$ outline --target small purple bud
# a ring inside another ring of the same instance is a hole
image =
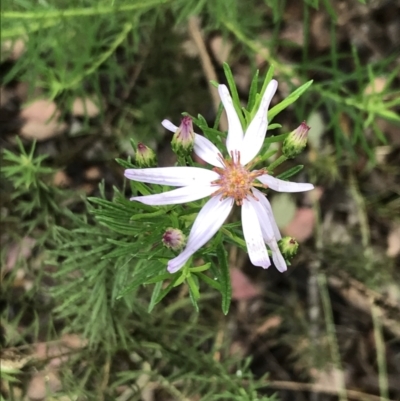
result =
[[[164,233],[162,239],[163,244],[168,248],[169,248],[176,251],[181,249],[185,246],[186,238],[185,236],[180,229],[168,228]]]
[[[173,136],[172,143],[172,148],[174,152],[180,156],[184,156],[190,154],[192,151],[194,146],[195,134],[193,128],[192,118],[186,116],[182,118],[180,125],[176,131]]]
[[[138,143],[136,153],[135,151],[135,156],[136,164],[140,167],[153,167],[157,165],[156,155],[155,155],[154,151],[142,143]]]
[[[288,158],[292,158],[301,153],[307,144],[308,134],[310,127],[303,121],[298,128],[291,132],[286,138],[283,143],[282,153]]]

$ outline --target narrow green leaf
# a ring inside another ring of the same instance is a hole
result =
[[[155,298],[154,306],[160,302],[172,289],[174,287],[176,282],[180,276],[181,275],[177,275],[174,277],[175,276],[171,276],[173,277],[171,281],[167,287],[159,293],[160,294],[156,297]],[[150,310],[149,311],[150,313]]]
[[[229,267],[226,254],[226,250],[223,246],[222,242],[220,242],[217,247],[217,254],[219,265],[220,279],[222,299],[222,310],[225,315],[229,312],[232,294],[231,281]]]
[[[221,288],[220,284],[216,281],[212,279],[205,274],[200,272],[199,272],[195,274],[198,277],[202,280],[207,284],[217,290],[221,292]]]
[[[137,287],[143,284],[148,280],[153,277],[160,274],[165,270],[165,266],[158,261],[149,262],[145,261],[135,267],[135,273],[131,281],[126,287],[122,289],[117,298],[118,299],[124,296],[128,293],[132,291]]]
[[[191,275],[187,277],[187,281],[189,289],[189,295],[192,303],[197,313],[198,311],[199,313],[198,299],[199,301],[200,295],[198,287],[198,283],[195,282],[194,278],[195,277]],[[197,277],[196,280],[197,282]]]
[[[286,180],[292,176],[296,174],[303,169],[304,165],[298,165],[294,167],[293,167],[286,171],[278,175],[277,178],[284,180]]]
[[[151,284],[158,283],[158,282],[166,280],[171,278],[173,276],[169,273],[165,273],[156,276],[146,281],[144,284]]]
[[[192,274],[187,277],[187,281],[188,285],[192,292],[194,297],[196,300],[200,298],[200,294],[198,286],[195,281]]]
[[[219,125],[220,119],[224,108],[222,102],[220,102],[217,112],[215,120],[213,127],[213,129],[217,130]]]
[[[285,99],[281,102],[268,111],[268,121],[270,121],[278,114],[283,110],[293,103],[312,85],[313,81],[314,80],[309,81],[298,88]]]
[[[257,70],[253,77],[250,88],[248,102],[247,106],[247,110],[252,110],[254,106],[256,100],[256,96],[258,87],[258,84],[259,70]]]
[[[207,263],[201,266],[193,267],[192,267],[189,269],[192,273],[205,271],[209,269],[211,264],[209,263]]]
[[[165,215],[165,210],[162,209],[151,213],[136,214],[132,216],[131,215],[130,221],[134,221],[144,219],[151,219],[160,216]]]
[[[224,71],[230,91],[232,98],[234,107],[243,127],[241,128],[245,129],[246,127],[243,115],[241,111],[241,108],[240,101],[233,75],[229,65],[227,63],[223,63],[223,67]]]
[[[270,131],[278,128],[282,128],[282,125],[278,123],[275,123],[268,125],[268,131]]]
[[[272,79],[274,71],[274,67],[275,66],[271,65],[265,77],[260,93],[255,96],[255,101],[253,107],[250,111],[252,118],[255,115],[258,109],[263,95],[268,85]]]
[[[277,135],[266,138],[265,143],[268,143],[281,142],[290,134],[288,133],[284,133],[286,134]]]
[[[161,288],[162,290],[163,281],[158,281],[154,287],[150,302],[148,308],[148,313],[151,313],[155,306],[157,302],[156,301],[160,294]]]
[[[118,158],[116,158],[115,161],[120,165],[123,167],[129,169],[137,167],[135,166],[131,163],[130,157],[128,161]]]

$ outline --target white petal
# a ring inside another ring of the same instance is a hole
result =
[[[263,144],[267,130],[268,123],[267,114],[271,100],[277,89],[278,84],[276,80],[271,80],[265,91],[259,107],[255,115],[247,129],[243,141],[243,146],[241,152],[241,163],[244,165],[250,162],[259,152]]]
[[[253,193],[259,201],[258,202],[266,213],[266,217],[263,213],[262,215],[258,214],[261,227],[263,229],[264,225],[268,225],[272,228],[272,233],[276,240],[280,240],[282,238],[278,227],[274,217],[271,205],[266,196],[260,191],[256,188],[253,187],[252,190]],[[266,239],[266,237],[263,238]]]
[[[161,205],[180,204],[197,200],[206,197],[210,195],[218,189],[218,187],[209,185],[192,185],[157,194],[143,196],[139,196],[130,198],[130,200],[137,201],[149,205]]]
[[[250,259],[253,265],[262,267],[265,269],[269,267],[271,263],[269,259],[268,253],[265,246],[261,229],[257,214],[250,201],[245,199],[242,206],[242,224],[244,236],[246,243]]]
[[[277,268],[279,272],[284,272],[287,270],[287,266],[286,262],[281,253],[278,246],[277,242],[272,240],[273,241],[271,241],[267,243],[272,252],[272,256],[274,263],[275,267]]]
[[[180,167],[163,167],[157,168],[135,169],[127,169],[124,173],[125,177],[131,180],[148,183],[175,186],[186,186],[198,184],[206,184],[218,179],[219,175],[214,171],[196,167],[187,167],[184,166]]]
[[[206,138],[200,135],[196,134],[195,133],[194,151],[198,156],[206,162],[214,166],[219,167],[224,167],[219,156],[220,152],[218,148],[210,141]]]
[[[220,197],[212,197],[203,207],[199,213],[192,227],[185,250],[175,258],[169,261],[168,266],[168,270],[171,274],[182,268],[188,259],[210,239],[212,238],[222,225],[228,216],[233,206],[233,199],[229,198],[220,201]]]
[[[274,223],[276,225],[274,218],[270,219],[266,208],[264,208],[261,202],[262,197],[257,193],[257,198],[261,200],[258,201],[253,198],[249,198],[248,202],[254,207],[260,223],[263,238],[266,244],[268,245],[272,252],[272,257],[276,268],[281,272],[287,271],[287,266],[285,261],[279,249],[275,235],[273,227]],[[278,239],[282,238],[281,237],[278,229],[279,238]],[[258,192],[263,196],[263,195],[259,190]],[[254,187],[253,190],[254,193]]]
[[[240,120],[238,116],[234,107],[232,99],[229,93],[228,88],[224,85],[219,85],[218,90],[220,97],[225,109],[228,121],[228,134],[226,142],[227,149],[229,154],[233,151],[237,150],[241,150],[242,146],[243,136],[243,131]]]
[[[276,240],[275,235],[266,210],[265,210],[260,202],[254,199],[249,197],[248,202],[250,202],[252,205],[257,215],[261,230],[264,242],[267,243],[272,241],[273,240],[277,241]]]
[[[165,119],[160,123],[164,126],[163,127],[172,132],[174,132],[179,128],[173,124],[173,123],[166,119]]]
[[[312,190],[315,187],[309,183],[296,183],[282,180],[266,174],[256,178],[259,179],[258,180],[272,189],[279,192],[299,192]]]

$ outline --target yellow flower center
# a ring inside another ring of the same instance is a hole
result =
[[[245,166],[240,164],[240,152],[235,150],[235,155],[231,152],[231,160],[224,159],[222,155],[219,155],[221,161],[224,166],[223,168],[219,167],[214,167],[213,170],[219,174],[220,178],[212,182],[212,184],[220,188],[211,195],[212,196],[222,195],[222,199],[230,197],[234,199],[237,205],[242,205],[244,199],[248,196],[250,196],[257,200],[258,200],[252,193],[251,188],[255,186],[262,187],[266,187],[263,184],[254,182],[257,177],[267,173],[265,169],[250,171],[250,168],[256,163],[256,159]]]

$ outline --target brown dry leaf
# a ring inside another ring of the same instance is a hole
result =
[[[310,31],[313,39],[313,43],[319,51],[324,50],[329,48],[331,43],[331,37],[329,29],[329,23],[328,16],[321,12],[316,12],[312,18],[311,22]]]
[[[300,46],[304,45],[304,40],[303,25],[302,21],[294,21],[281,31],[280,35],[280,39],[290,41]]]
[[[248,345],[245,343],[241,341],[233,341],[230,346],[229,351],[229,355],[237,357],[244,358],[246,355],[248,351]]]
[[[28,386],[27,395],[30,400],[44,400],[49,391],[53,393],[59,391],[62,387],[61,382],[56,372],[52,371],[40,371],[35,374],[31,380]]]
[[[36,240],[30,237],[24,237],[19,244],[16,243],[12,244],[7,255],[6,269],[5,270],[6,272],[12,270],[16,264],[19,259],[27,259],[31,256],[32,250],[36,242]]]
[[[25,42],[22,38],[15,40],[6,40],[2,43],[1,52],[2,59],[3,61],[6,57],[9,59],[14,61],[17,60],[22,56],[25,51]]]
[[[39,360],[50,360],[48,366],[54,367],[58,367],[64,362],[68,361],[68,354],[70,350],[60,342],[55,342],[51,343],[36,343],[35,348],[34,357]]]
[[[84,175],[87,180],[97,180],[101,178],[102,176],[101,170],[96,166],[92,166],[85,170],[85,171]]]
[[[86,347],[88,343],[88,341],[80,336],[81,335],[73,334],[63,334],[61,339],[62,341],[68,348],[77,350]]]
[[[255,297],[260,295],[260,289],[250,281],[246,275],[240,270],[236,268],[232,268],[230,272],[231,272],[232,297],[235,300],[247,300]]]
[[[387,82],[387,78],[383,77],[375,77],[375,79],[367,85],[364,91],[365,96],[366,95],[377,94],[382,93],[385,88]]]
[[[221,65],[225,62],[227,62],[233,46],[231,41],[229,39],[225,38],[224,38],[220,35],[213,37],[210,41],[210,48],[217,62]]]
[[[74,100],[72,107],[72,113],[74,116],[87,117],[92,118],[98,116],[100,112],[100,110],[96,103],[92,98],[88,97],[82,98],[83,97],[79,97]]]
[[[46,140],[62,133],[67,127],[66,123],[57,121],[60,115],[55,102],[48,100],[41,99],[35,101],[26,107],[21,112],[21,118],[26,121],[21,130],[21,136],[28,139],[35,139],[39,141]]]
[[[2,108],[6,106],[14,97],[13,91],[3,87],[0,87],[0,107]]]
[[[338,391],[341,387],[342,377],[344,373],[340,370],[333,367],[326,370],[318,370],[314,368],[310,369],[311,376],[315,377],[314,378],[314,384],[323,388],[329,389],[333,391]]]
[[[87,195],[89,195],[93,193],[96,188],[96,185],[88,183],[84,183],[78,187],[78,190],[82,191]]]
[[[65,172],[61,170],[59,170],[54,174],[53,181],[53,185],[57,187],[67,187],[71,184],[71,180]]]
[[[18,370],[23,368],[32,358],[31,356],[27,356],[21,355],[16,349],[8,348],[2,350],[0,360],[0,372],[4,372]]]
[[[400,225],[397,225],[393,227],[390,231],[387,239],[388,243],[387,251],[386,252],[387,256],[392,257],[396,257],[400,252]]]
[[[315,222],[315,218],[313,210],[309,208],[299,208],[296,212],[294,217],[292,220],[282,231],[285,235],[293,237],[299,242],[303,242],[310,238],[313,232]]]

